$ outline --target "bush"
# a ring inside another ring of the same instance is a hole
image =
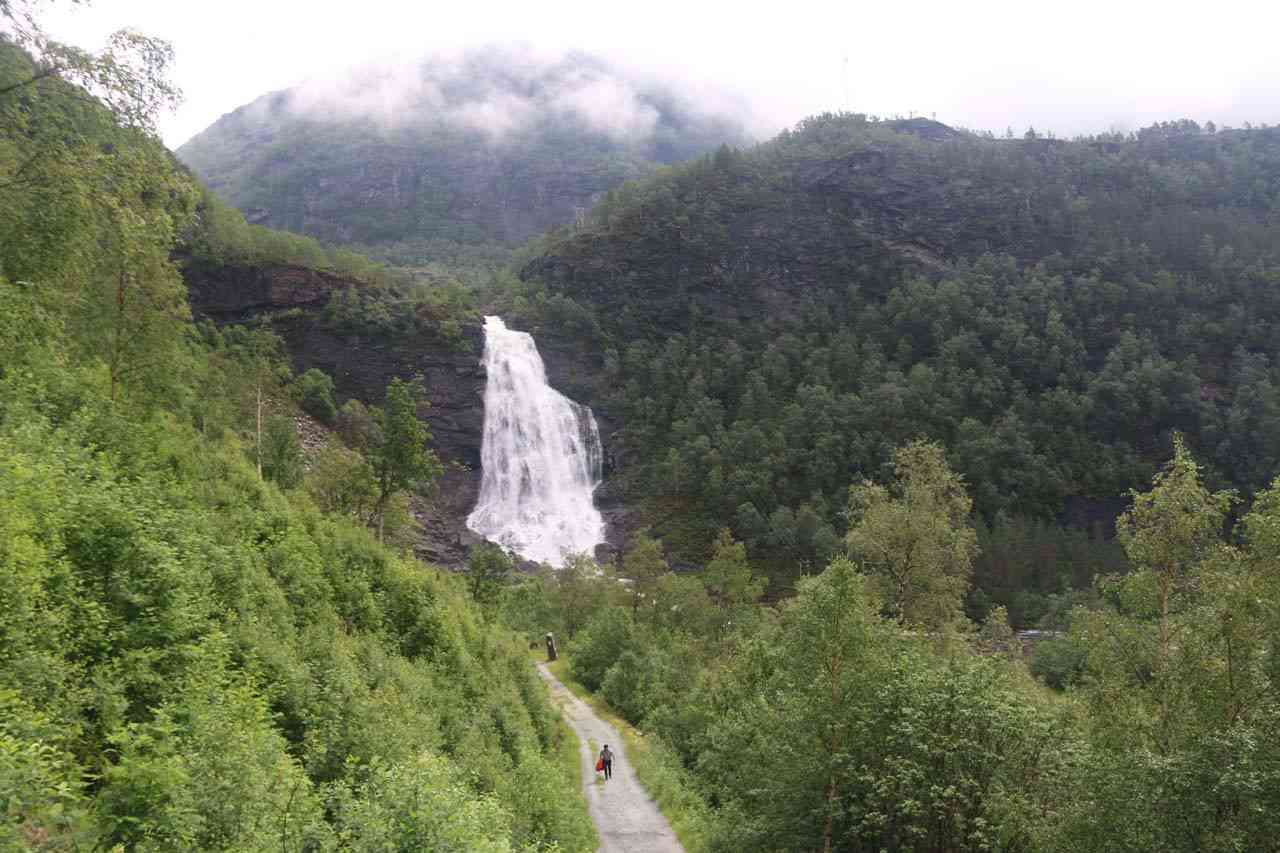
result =
[[[476,795],[457,779],[446,761],[425,752],[412,763],[390,766],[377,762],[370,768],[368,782],[361,788],[342,783],[334,786],[331,807],[336,815],[340,837],[345,848],[354,851],[420,850],[461,850],[497,853],[510,850],[511,814],[492,797]]]
[[[372,468],[360,453],[344,447],[340,441],[330,439],[315,458],[306,479],[306,487],[319,507],[326,512],[354,517],[363,524],[371,523],[376,513],[377,482]]]
[[[286,416],[278,415],[268,419],[263,432],[262,440],[261,459],[263,476],[286,489],[294,488],[302,482],[304,468],[301,445],[293,419]]]
[[[72,757],[54,744],[58,734],[52,721],[29,706],[14,692],[0,689],[0,850],[42,849],[90,849],[96,834],[91,828],[81,775]]]
[[[474,600],[482,605],[489,606],[496,604],[514,568],[513,558],[500,546],[491,542],[483,542],[472,548],[469,557],[467,569],[468,585]]]
[[[573,642],[571,657],[573,676],[583,685],[594,691],[600,688],[608,671],[631,645],[633,628],[633,622],[630,612],[620,607],[610,606],[599,610]]]
[[[332,423],[338,414],[334,396],[334,383],[331,377],[319,369],[310,368],[295,381],[296,394],[302,409],[326,424]]]
[[[365,452],[374,437],[375,425],[371,414],[365,405],[356,399],[350,399],[343,405],[336,418],[335,429],[345,444],[354,450]]]
[[[1074,683],[1084,671],[1086,660],[1086,651],[1068,638],[1054,638],[1038,642],[1033,647],[1029,663],[1031,673],[1041,679],[1049,686],[1061,690]]]

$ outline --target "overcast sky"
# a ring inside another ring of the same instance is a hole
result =
[[[64,40],[94,49],[114,30],[126,25],[171,40],[178,54],[174,77],[187,96],[180,110],[160,123],[165,140],[174,148],[226,113],[264,93],[387,55],[408,56],[496,42],[522,42],[547,51],[579,49],[682,81],[694,94],[729,90],[746,98],[754,114],[744,119],[761,138],[816,112],[845,108],[883,115],[934,114],[941,122],[978,129],[1052,130],[1061,136],[1117,128],[1127,130],[1159,120],[1186,117],[1228,125],[1280,123],[1280,2],[1232,0],[1191,4],[1121,0],[1017,0],[946,2],[775,0],[759,3],[688,0],[491,2],[487,0],[363,0],[333,3],[322,0],[97,0],[87,9],[58,3],[42,16],[48,30]]]

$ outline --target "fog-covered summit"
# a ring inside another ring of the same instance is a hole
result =
[[[335,240],[383,245],[451,240],[466,243],[516,243],[572,218],[606,190],[667,164],[689,159],[725,143],[743,143],[742,108],[729,97],[693,100],[671,82],[621,69],[586,53],[546,54],[524,47],[502,46],[408,60],[386,60],[266,95],[218,120],[179,149],[177,153],[221,195],[259,222]]]

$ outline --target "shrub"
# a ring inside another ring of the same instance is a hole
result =
[[[332,423],[338,414],[334,396],[334,383],[331,377],[319,369],[311,368],[302,374],[295,382],[297,398],[303,410],[325,423]]]
[[[1074,683],[1084,671],[1086,660],[1085,650],[1067,638],[1053,638],[1036,643],[1032,650],[1029,667],[1032,674],[1043,680],[1048,686],[1060,690]]]
[[[576,679],[591,690],[599,689],[609,668],[619,660],[631,644],[633,628],[632,617],[628,611],[619,607],[606,607],[597,612],[574,641],[571,656],[573,674]]]
[[[333,785],[331,807],[336,815],[340,837],[345,848],[352,851],[437,850],[475,851],[479,853],[499,853],[510,850],[511,815],[493,797],[476,795],[457,779],[444,759],[425,752],[412,763],[388,766],[376,761],[369,771],[367,783],[360,789],[345,783]]]
[[[286,416],[278,415],[268,419],[262,437],[262,468],[264,477],[278,484],[281,488],[290,489],[296,487],[302,482],[304,468],[301,445],[293,419]]]

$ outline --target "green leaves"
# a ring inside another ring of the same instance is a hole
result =
[[[444,470],[436,454],[426,446],[431,436],[429,429],[418,417],[419,406],[427,406],[420,380],[406,382],[396,377],[388,384],[384,409],[374,411],[374,421],[378,428],[370,443],[368,453],[378,484],[378,515],[380,536],[388,502],[395,493],[411,489],[420,492],[429,491]]]
[[[948,468],[941,446],[920,441],[901,448],[895,455],[895,479],[890,488],[869,482],[850,487],[848,545],[851,553],[874,579],[885,604],[900,622],[933,631],[941,630],[961,619],[961,600],[968,588],[972,561],[977,549],[976,538],[968,519],[972,504],[961,479]]]
[[[44,69],[0,38],[0,577],[0,848],[297,851],[376,849],[403,842],[414,849],[588,849],[592,841],[574,781],[547,770],[549,709],[544,691],[530,687],[526,656],[503,629],[485,626],[460,581],[383,549],[364,525],[404,507],[402,488],[427,488],[441,471],[417,414],[421,391],[393,382],[385,409],[346,425],[382,468],[334,444],[321,455],[303,493],[301,452],[284,383],[290,375],[279,338],[266,327],[192,328],[182,283],[169,259],[194,207],[194,187],[158,143],[124,124],[144,125],[171,92],[151,76],[170,59],[166,46],[134,35],[120,35],[102,57],[67,52],[31,33]],[[306,374],[303,397],[324,415],[332,412],[331,385]],[[119,94],[108,109],[55,77],[75,71],[91,90]]]
[[[1089,704],[1090,752],[1082,763],[1080,780],[1089,798],[1065,814],[1064,843],[1108,849],[1229,850],[1265,847],[1274,831],[1275,787],[1268,787],[1280,762],[1275,739],[1279,696],[1272,659],[1277,595],[1280,591],[1265,542],[1272,506],[1268,493],[1260,496],[1244,525],[1244,540],[1233,544],[1223,526],[1233,495],[1209,492],[1200,482],[1197,464],[1179,439],[1172,462],[1153,479],[1151,491],[1134,495],[1133,506],[1119,521],[1119,535],[1133,566],[1130,574],[1100,584],[1112,607],[1077,616],[1072,620],[1071,645],[1087,652],[1081,691]]]
[[[500,546],[491,542],[484,542],[472,548],[467,567],[468,583],[473,599],[478,603],[490,607],[497,603],[501,595],[503,587],[509,582],[514,566],[514,559]]]
[[[725,811],[715,849],[818,849],[829,841],[832,849],[959,850],[1023,849],[1005,840],[1027,829],[1011,816],[1025,787],[1058,775],[1050,721],[996,662],[964,655],[942,658],[877,615],[878,604],[852,562],[837,559],[820,576],[802,581],[796,598],[786,605],[778,631],[759,642],[744,644],[730,664],[698,767]]]
[[[332,423],[338,414],[334,398],[334,383],[329,375],[316,368],[310,368],[295,381],[296,394],[302,409],[326,424]]]
[[[510,839],[511,815],[494,797],[474,797],[443,758],[424,753],[408,763],[391,766],[378,763],[369,768],[367,783],[359,788],[343,784],[334,787],[331,797],[338,824],[338,836],[344,849],[370,853],[393,850],[475,851],[479,853],[506,853],[513,849]]]
[[[1164,471],[1156,474],[1150,492],[1132,492],[1133,506],[1117,521],[1117,534],[1132,565],[1140,572],[1150,572],[1158,578],[1161,590],[1172,596],[1184,587],[1194,569],[1219,542],[1225,516],[1234,500],[1233,494],[1225,492],[1212,494],[1200,484],[1198,469],[1181,436],[1175,436],[1173,458]]]

